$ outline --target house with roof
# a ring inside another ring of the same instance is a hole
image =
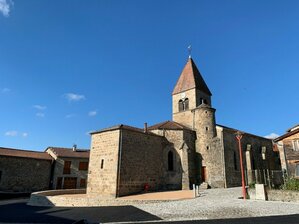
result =
[[[190,56],[181,73],[172,93],[172,121],[167,121],[149,126],[145,125],[143,129],[121,124],[109,128],[105,128],[91,133],[91,146],[87,190],[87,194],[111,197],[117,197],[140,192],[146,189],[155,190],[184,189],[190,189],[194,183],[198,185],[204,183],[212,187],[232,187],[241,185],[240,162],[240,156],[236,139],[236,129],[216,124],[215,113],[216,109],[212,108],[212,94],[193,60]],[[266,138],[243,132],[242,145],[243,167],[245,167],[247,183],[258,181],[265,181],[265,172],[273,170],[281,170],[280,166],[276,161],[277,154],[273,150],[272,140]]]
[[[52,157],[46,153],[8,148],[0,147],[0,191],[9,192],[30,192],[44,190],[49,189],[50,182],[51,178]]]
[[[285,134],[282,135],[275,139],[273,140],[276,144],[276,146],[279,151],[281,160],[281,164],[282,168],[286,174],[290,177],[292,177],[299,178],[299,123],[291,128],[288,129]]]
[[[53,158],[52,170],[51,183],[51,189],[67,189],[86,188],[89,158],[89,150],[85,149],[77,149],[76,144],[71,148],[53,147],[49,147],[44,151],[47,153]]]
[[[43,152],[6,148],[0,147],[0,191],[7,192],[30,192],[53,189],[67,189],[86,188],[89,156],[89,150],[77,149],[75,145],[73,148],[49,147]]]

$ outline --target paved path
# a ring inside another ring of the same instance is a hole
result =
[[[299,203],[268,202],[262,201],[244,201],[238,198],[241,194],[241,188],[234,188],[230,189],[214,189],[203,191],[201,197],[194,199],[190,199],[178,201],[172,201],[148,203],[134,201],[132,205],[92,207],[39,207],[27,206],[25,200],[0,201],[0,223],[72,223],[77,220],[85,219],[92,223],[160,223],[190,224],[194,223],[205,224],[253,224],[282,223],[295,224],[299,224]]]
[[[194,197],[194,192],[191,190],[182,190],[180,191],[175,191],[161,192],[147,193],[136,195],[126,196],[118,198],[120,200],[155,200],[153,201],[162,200],[176,200],[189,199],[193,199]]]
[[[194,199],[178,201],[171,201],[163,203],[140,204],[136,204],[135,207],[161,218],[164,220],[197,220],[233,218],[255,217],[289,215],[299,214],[299,203],[281,202],[246,200],[238,199],[241,195],[241,188],[231,188],[227,189],[211,189],[204,191],[200,197]]]

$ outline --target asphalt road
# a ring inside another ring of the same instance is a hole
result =
[[[21,200],[0,201],[0,223],[73,223],[76,221],[84,219],[91,223],[115,223],[119,222],[126,223],[176,223],[189,224],[193,223],[206,224],[235,224],[239,223],[244,224],[267,224],[278,223],[299,224],[299,215],[264,217],[248,218],[232,219],[210,220],[184,221],[171,221],[167,222],[162,220],[158,217],[132,206],[118,206],[96,207],[35,207],[26,205],[27,200]]]

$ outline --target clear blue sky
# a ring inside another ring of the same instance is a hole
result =
[[[162,1],[66,0],[25,0],[0,0],[0,146],[36,150],[44,150],[49,146],[71,147],[75,143],[81,148],[90,148],[90,137],[87,132],[122,123],[142,128],[144,121],[150,125],[171,119],[171,92],[187,60],[187,45],[192,44],[192,56],[213,94],[212,103],[216,110],[216,119],[217,123],[262,136],[272,133],[283,134],[286,129],[298,123],[299,96],[298,92],[299,70],[299,1],[295,0],[198,0]]]

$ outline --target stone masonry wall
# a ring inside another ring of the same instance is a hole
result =
[[[91,195],[93,194],[110,197],[116,197],[116,193],[118,165],[119,142],[120,136],[120,130],[115,130],[113,131],[109,131],[98,133],[92,134],[90,155],[88,176],[87,189],[87,194]]]
[[[201,174],[200,179],[208,183],[212,187],[225,187],[224,170],[224,161],[223,148],[222,143],[220,139],[217,135],[215,121],[215,110],[207,105],[202,105],[194,110],[194,116],[195,129],[197,137],[196,144],[196,152],[198,155],[200,164],[199,168],[201,167],[205,168],[205,179],[203,176],[204,174],[199,170],[197,171]]]
[[[49,189],[50,179],[51,166],[52,160],[43,160],[27,158],[16,157],[12,157],[0,156],[0,169],[1,173],[0,180],[0,191],[28,192],[32,192],[37,191]]]
[[[246,171],[246,175],[248,178],[248,182],[255,182],[255,180],[250,180],[250,178],[255,179],[253,170],[263,170],[267,169],[272,170],[280,170],[281,168],[277,162],[276,164],[273,149],[272,140],[261,137],[248,134],[243,134],[241,141],[242,148],[243,154],[243,166]],[[225,163],[226,177],[227,187],[241,186],[240,160],[238,145],[236,138],[236,131],[231,129],[223,128],[223,134],[225,154]],[[263,160],[262,155],[262,147],[266,147],[265,160]],[[247,152],[247,157],[251,157],[246,159],[246,150]],[[246,164],[250,162],[252,164]],[[255,177],[258,178],[263,178],[261,177]],[[235,158],[233,157],[235,153]]]
[[[118,188],[118,196],[122,196],[140,192],[144,190],[145,184],[149,184],[149,190],[158,190],[163,188],[164,181],[163,176],[163,149],[165,146],[165,140],[163,137],[150,134],[123,129],[122,132],[122,145],[120,157],[121,159],[120,180]]]
[[[299,176],[296,176],[296,171],[295,173],[296,165],[298,165],[299,163],[299,151],[294,151],[293,146],[292,140],[299,139],[299,133],[296,133],[282,140],[285,153],[285,156],[287,161],[287,165],[288,175],[292,177],[296,177],[298,178]]]
[[[169,142],[168,146],[164,150],[163,154],[164,168],[164,177],[166,185],[166,188],[171,189],[177,189],[190,190],[190,184],[195,184],[196,182],[195,177],[196,179],[195,166],[195,138],[196,136],[194,132],[189,130],[153,130],[152,132],[165,137]],[[175,152],[175,162],[173,171],[167,171],[167,155],[170,150]]]

